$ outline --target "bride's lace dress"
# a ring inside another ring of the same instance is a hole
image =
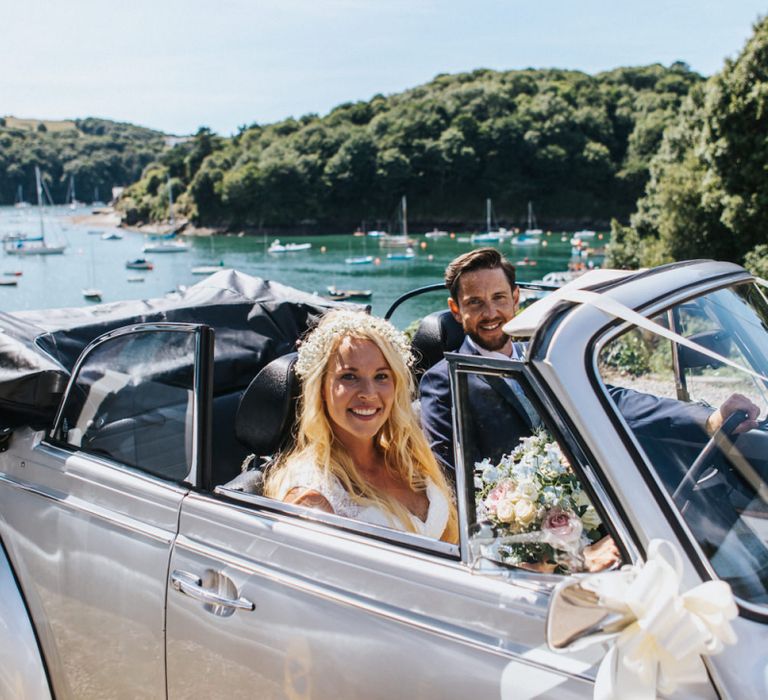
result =
[[[328,501],[336,515],[399,530],[405,529],[399,520],[377,506],[356,504],[335,476],[323,474],[312,462],[298,462],[289,466],[290,478],[284,481],[281,493],[277,494],[278,498],[284,499],[287,493],[296,487],[318,492]],[[426,519],[422,521],[418,516],[408,513],[412,524],[417,534],[436,539],[441,537],[447,524],[449,515],[449,504],[444,495],[430,479],[425,490],[429,505]]]

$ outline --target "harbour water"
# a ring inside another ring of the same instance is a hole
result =
[[[398,295],[414,288],[440,282],[445,266],[453,257],[474,247],[466,232],[438,238],[415,235],[414,258],[406,260],[391,260],[376,238],[344,234],[290,239],[291,243],[312,242],[310,250],[278,254],[267,252],[272,239],[249,236],[222,235],[184,237],[191,249],[182,253],[143,254],[142,247],[147,241],[142,234],[128,230],[73,223],[73,217],[89,213],[88,209],[72,210],[67,207],[47,207],[45,217],[48,243],[66,242],[67,248],[63,255],[37,256],[17,256],[0,253],[0,275],[8,279],[8,273],[20,272],[17,286],[0,286],[0,310],[9,311],[90,305],[83,295],[83,288],[101,289],[103,302],[160,297],[183,286],[190,286],[205,278],[192,272],[195,266],[217,265],[283,283],[305,291],[325,294],[329,284],[344,289],[367,289],[373,292],[370,302],[374,313],[383,314]],[[525,281],[539,279],[547,272],[566,269],[571,258],[570,234],[553,232],[543,234],[539,245],[514,247],[507,240],[497,245],[517,267],[518,279]],[[36,235],[39,231],[39,214],[35,208],[0,207],[0,237],[10,233]],[[442,290],[419,302],[410,304],[393,318],[401,326],[430,310],[444,307],[446,292]],[[126,270],[126,261],[141,257],[149,258],[155,266],[152,270]],[[345,262],[346,258],[366,255],[374,257],[372,264],[352,265]],[[104,241],[102,233],[119,232],[123,238]]]

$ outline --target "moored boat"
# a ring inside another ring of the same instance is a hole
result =
[[[270,245],[268,249],[268,253],[281,253],[298,252],[310,249],[313,245],[310,243],[292,243],[282,244],[279,239],[275,239]]]
[[[174,253],[187,252],[189,249],[189,245],[181,241],[168,240],[170,241],[161,241],[147,244],[142,247],[142,252],[147,253]]]
[[[372,264],[374,260],[373,256],[369,255],[365,255],[361,256],[352,256],[345,258],[345,263],[351,265],[357,265]]]
[[[154,268],[154,264],[150,261],[144,258],[138,258],[126,262],[126,269],[152,270]]]

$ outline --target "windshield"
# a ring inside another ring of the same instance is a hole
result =
[[[695,344],[695,348],[660,336],[650,328],[633,327],[605,344],[599,353],[598,366],[607,390],[634,435],[655,474],[715,574],[730,583],[737,597],[754,604],[768,605],[768,426],[763,423],[742,433],[744,416],[733,420],[741,426],[735,429],[727,422],[717,430],[734,406],[757,406],[760,422],[768,415],[768,308],[764,289],[754,284],[741,284],[689,300],[655,316],[652,320]],[[717,356],[701,352],[702,347]]]

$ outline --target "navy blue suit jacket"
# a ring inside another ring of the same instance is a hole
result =
[[[703,425],[713,409],[704,406],[651,395],[620,387],[609,386],[607,391],[655,464],[654,454],[660,449],[659,440],[666,438],[699,446],[708,439]],[[490,383],[485,376],[470,374],[468,378],[468,403],[467,420],[469,433],[466,437],[467,459],[477,461],[487,457],[496,462],[505,453],[509,453],[518,443],[520,438],[531,434],[531,421],[514,405],[499,383]],[[447,361],[441,360],[423,375],[420,384],[421,423],[435,456],[451,472],[454,468],[452,406]],[[465,340],[460,349],[460,353],[478,355],[475,349]],[[676,474],[663,474],[662,479],[674,481]]]

